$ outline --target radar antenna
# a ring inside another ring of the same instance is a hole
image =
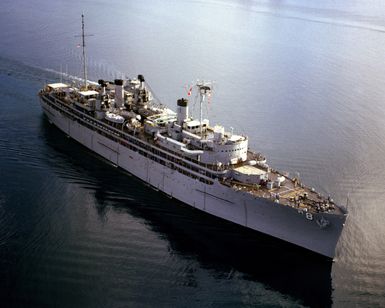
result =
[[[203,138],[203,113],[202,106],[207,96],[211,94],[211,90],[212,86],[211,82],[204,81],[200,81],[198,80],[196,84],[197,88],[198,87],[200,98],[200,137]]]

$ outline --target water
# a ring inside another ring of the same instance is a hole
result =
[[[385,102],[385,60],[385,8],[382,1],[252,1],[122,1],[17,1],[3,0],[0,12],[0,83],[1,105],[0,139],[0,300],[3,307],[46,307],[213,306],[385,306],[385,210]],[[198,78],[215,80],[214,95],[206,111],[213,123],[222,123],[250,136],[250,147],[266,154],[272,166],[299,175],[307,183],[344,205],[348,195],[350,216],[337,248],[337,261],[332,265],[274,239],[238,228],[180,205],[110,165],[71,140],[46,122],[35,95],[46,81],[60,80],[59,71],[81,77],[81,52],[79,48],[80,16],[83,11],[86,16],[87,43],[90,79],[106,79],[143,74],[160,100],[173,109],[177,98],[186,94],[185,87]]]

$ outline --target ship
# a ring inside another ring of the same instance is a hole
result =
[[[236,224],[271,236],[304,248],[329,259],[334,259],[336,247],[348,215],[347,208],[337,204],[330,196],[325,197],[313,188],[306,186],[298,177],[291,177],[286,173],[271,168],[263,154],[248,149],[248,136],[234,133],[233,129],[227,132],[222,125],[211,125],[208,119],[203,119],[202,107],[207,101],[212,91],[212,84],[204,81],[198,81],[189,89],[187,97],[195,90],[199,100],[200,116],[195,119],[189,111],[190,102],[188,98],[177,98],[175,112],[154,98],[154,94],[142,74],[130,79],[100,80],[94,83],[87,80],[84,26],[84,16],[82,16],[83,62],[84,82],[80,84],[58,82],[46,84],[38,93],[42,109],[49,121],[70,137],[116,166],[135,176],[158,191],[181,202],[201,211]]]

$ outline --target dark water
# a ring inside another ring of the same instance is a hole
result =
[[[0,307],[17,307],[245,306],[326,306],[347,307],[356,306],[379,307],[385,305],[385,7],[382,1],[208,1],[81,1],[3,1],[0,11],[0,180]],[[46,121],[37,102],[36,92],[47,81],[60,80],[59,71],[81,77],[79,39],[81,12],[86,14],[87,41],[90,79],[109,79],[143,73],[160,100],[172,108],[176,99],[185,94],[184,86],[199,78],[215,80],[215,91],[207,111],[212,123],[222,123],[250,136],[250,147],[266,154],[272,166],[294,173],[298,172],[304,181],[344,205],[348,195],[350,216],[337,248],[337,261],[331,264],[281,242],[198,213],[152,190],[134,178],[115,168],[66,137]]]

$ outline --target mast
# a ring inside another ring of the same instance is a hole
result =
[[[83,63],[83,67],[84,85],[87,90],[87,70],[86,61],[86,57],[85,46],[86,48],[85,42],[84,19],[84,14],[81,15],[82,19],[82,45]]]
[[[202,107],[205,97],[205,95],[201,88],[200,89],[200,97],[201,95],[200,104],[200,136],[202,140],[203,134],[203,129],[202,125],[203,117]]]
[[[209,83],[202,82],[198,82],[197,85],[198,89],[199,87],[200,99],[200,134],[201,140],[203,137],[203,110],[202,106],[207,95],[211,92],[211,87],[210,89]]]

